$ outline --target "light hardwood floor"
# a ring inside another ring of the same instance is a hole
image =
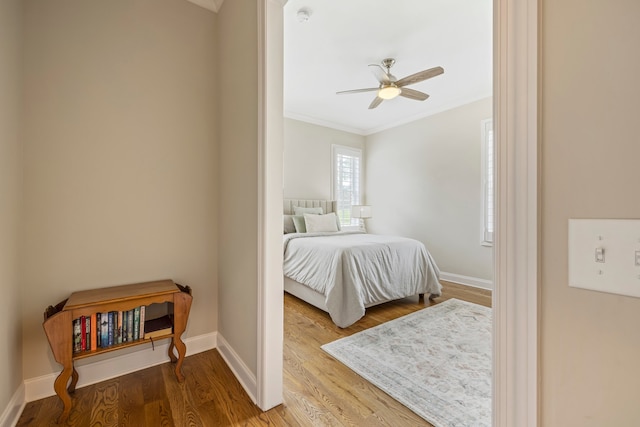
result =
[[[178,384],[169,363],[147,369],[79,389],[73,395],[74,404],[67,426],[76,426],[324,426],[431,426],[425,421],[321,350],[321,345],[451,298],[457,298],[487,306],[491,306],[491,292],[444,282],[443,296],[433,301],[418,302],[417,298],[404,299],[368,309],[365,317],[349,328],[341,329],[334,325],[327,314],[285,293],[284,387],[284,404],[264,413],[252,403],[216,350],[207,351],[186,358],[183,366],[186,382]],[[17,426],[52,426],[63,408],[57,396],[28,403]]]

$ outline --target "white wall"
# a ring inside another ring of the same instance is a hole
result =
[[[18,259],[21,218],[22,162],[20,139],[22,70],[22,23],[23,13],[21,0],[0,1],[0,238],[0,291],[3,301],[0,311],[0,405],[0,417],[7,407],[7,416],[11,416],[12,409],[7,406],[22,381],[22,318],[20,310],[20,289]],[[35,318],[41,319],[41,311]]]
[[[444,272],[490,281],[493,277],[492,248],[480,245],[482,238],[481,140],[481,121],[492,117],[492,98],[482,100],[453,109],[404,125],[368,136],[366,140],[366,158],[365,200],[373,209],[373,218],[367,221],[368,230],[374,233],[407,236],[422,241],[433,255],[440,269]]]
[[[568,287],[567,252],[568,218],[640,218],[640,199],[638,190],[640,149],[638,114],[640,110],[640,57],[638,53],[640,2],[633,0],[609,2],[586,2],[575,0],[542,0],[541,47],[541,229],[540,254],[542,267],[540,308],[541,334],[541,426],[614,426],[627,427],[640,425],[640,362],[640,332],[640,299]]]
[[[284,198],[314,199],[331,199],[331,145],[335,144],[364,149],[365,137],[351,133],[290,119],[284,119]]]
[[[43,309],[68,297],[75,290],[164,278],[169,278],[192,287],[194,299],[185,338],[217,330],[217,204],[216,15],[184,0],[153,0],[89,2],[83,0],[25,1],[25,74],[24,161],[25,236],[21,264],[23,303],[24,379],[59,371],[41,327]]]
[[[219,235],[221,244],[219,256],[219,318],[218,331],[252,374],[257,374],[257,289],[258,272],[257,268],[258,252],[258,109],[257,0],[227,0],[219,11],[219,77],[224,83],[220,88],[219,110],[220,134],[220,163],[218,178],[220,183],[219,202]]]

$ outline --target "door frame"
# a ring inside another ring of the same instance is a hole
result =
[[[520,426],[533,427],[538,425],[539,402],[538,389],[539,366],[538,321],[539,280],[538,123],[538,41],[539,11],[538,0],[494,0],[494,85],[493,92],[496,153],[496,229],[494,244],[493,341],[493,426],[500,427]],[[282,255],[281,238],[273,232],[281,228],[283,107],[282,100],[283,28],[283,10],[286,0],[256,0],[258,11],[259,96],[258,113],[260,123],[258,136],[259,156],[259,185],[258,328],[257,404],[264,411],[282,403],[283,387],[283,302]]]

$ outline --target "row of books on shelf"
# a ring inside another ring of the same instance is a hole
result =
[[[73,354],[88,351],[95,351],[99,349],[143,339],[150,339],[170,334],[172,333],[172,321],[169,315],[145,321],[145,306],[140,306],[128,311],[115,311],[95,313],[90,316],[82,316],[73,320]]]

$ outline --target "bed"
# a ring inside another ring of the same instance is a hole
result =
[[[403,237],[368,234],[363,231],[345,231],[331,225],[329,218],[335,221],[336,201],[284,199],[284,222],[285,231],[283,239],[284,259],[283,266],[285,291],[328,313],[336,325],[343,328],[348,327],[364,316],[366,308],[382,303],[415,295],[429,294],[431,299],[440,295],[439,271],[432,257],[423,244],[416,240]],[[292,224],[294,218],[300,226],[300,217],[305,218],[309,229],[296,231]],[[295,209],[303,208],[306,212],[294,216]],[[323,220],[327,229],[313,225]]]

